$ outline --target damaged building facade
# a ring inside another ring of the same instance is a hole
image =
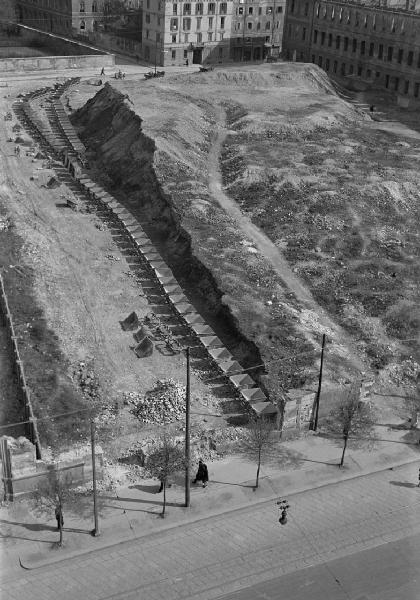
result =
[[[284,25],[283,54],[286,59],[317,64],[333,77],[343,81],[346,85],[355,89],[384,88],[397,94],[400,104],[409,104],[410,100],[420,99],[420,12],[412,0],[381,6],[377,3],[365,1],[355,2],[347,2],[336,0],[290,0],[287,5]]]

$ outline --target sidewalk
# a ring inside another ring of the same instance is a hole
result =
[[[184,508],[185,495],[182,478],[167,489],[167,505],[165,519],[161,518],[163,494],[157,494],[158,485],[156,481],[146,480],[139,484],[120,487],[114,492],[101,492],[99,498],[99,537],[93,537],[90,533],[93,528],[93,505],[91,497],[84,498],[77,515],[65,510],[64,547],[59,549],[53,543],[58,540],[53,513],[49,522],[35,522],[30,514],[13,516],[14,510],[0,509],[0,520],[3,537],[2,558],[3,572],[19,569],[19,559],[26,568],[35,568],[168,529],[231,511],[246,509],[253,505],[291,496],[308,490],[410,463],[420,461],[420,445],[401,440],[409,432],[405,431],[386,432],[385,441],[376,441],[374,449],[348,449],[343,470],[338,468],[341,451],[340,440],[334,441],[312,434],[300,439],[282,443],[275,456],[269,457],[261,469],[259,489],[255,490],[256,465],[241,457],[237,457],[208,463],[210,482],[207,488],[191,485],[191,507]],[[418,464],[412,464],[412,482],[417,484]]]

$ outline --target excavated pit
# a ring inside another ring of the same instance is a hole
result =
[[[190,233],[183,227],[181,206],[174,204],[170,194],[166,193],[156,175],[155,166],[156,143],[142,130],[142,119],[128,106],[126,97],[107,84],[101,91],[73,115],[72,120],[88,150],[89,162],[93,178],[99,182],[137,218],[154,243],[195,307],[237,359],[246,368],[264,364],[258,346],[242,333],[238,322],[228,305],[223,302],[224,293],[220,290],[212,273],[195,254]],[[262,366],[253,370],[251,376],[265,388],[260,376],[266,371]]]

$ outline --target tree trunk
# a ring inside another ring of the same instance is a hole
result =
[[[258,488],[259,484],[259,477],[261,461],[261,449],[259,449],[258,454],[258,463],[257,468],[256,481],[255,488]]]
[[[346,450],[348,438],[348,434],[344,435],[344,444],[341,459],[341,461],[339,466],[342,467],[344,463],[344,458]]]
[[[162,517],[163,518],[165,517],[166,501],[166,480],[164,480],[163,483],[163,502]]]

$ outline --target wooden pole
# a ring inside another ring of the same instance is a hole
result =
[[[315,413],[314,426],[313,430],[316,431],[317,429],[318,423],[319,407],[321,390],[322,380],[323,367],[324,351],[326,339],[326,335],[323,334],[322,342],[321,357],[320,363],[319,380],[317,393],[316,398],[316,404]]]
[[[190,507],[190,349],[188,346],[186,350],[187,363],[186,386],[186,405],[185,438],[185,507]]]
[[[95,425],[93,420],[91,420],[91,442],[92,464],[93,492],[94,521],[94,528],[91,533],[96,537],[100,535],[98,520],[97,496],[96,479],[96,470],[95,447]]]

